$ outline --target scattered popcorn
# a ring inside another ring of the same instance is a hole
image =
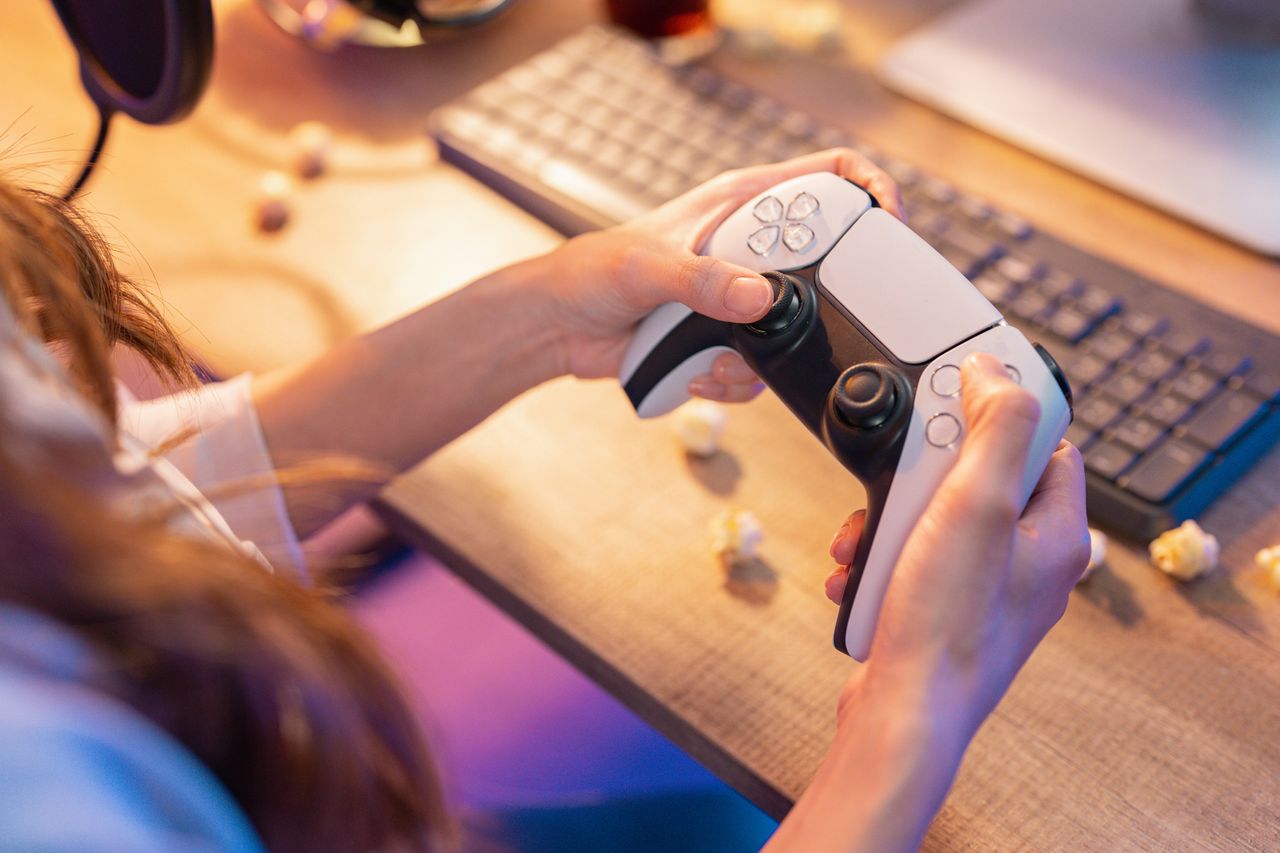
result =
[[[755,555],[764,537],[763,530],[757,517],[749,511],[732,509],[727,509],[713,518],[710,527],[714,551],[723,558],[733,560],[751,558]]]
[[[673,429],[687,452],[698,456],[707,457],[715,454],[719,448],[719,444],[727,423],[727,417],[724,407],[711,401],[703,400],[693,400],[676,410],[673,421]]]
[[[272,170],[265,173],[259,181],[255,206],[257,224],[260,230],[268,232],[276,231],[284,227],[290,217],[290,208],[289,199],[293,190],[293,180],[284,172]]]
[[[1258,567],[1266,571],[1272,584],[1280,590],[1280,544],[1259,550],[1255,555],[1255,562]]]
[[[1219,545],[1216,537],[1203,531],[1194,521],[1188,520],[1177,528],[1165,532],[1149,544],[1150,557],[1156,567],[1179,580],[1190,580],[1214,568],[1217,564],[1219,553]]]
[[[294,172],[305,179],[311,179],[321,176],[327,169],[328,157],[333,144],[333,133],[327,125],[318,121],[307,121],[294,126],[289,135],[289,140],[293,150],[291,162]]]
[[[1088,580],[1096,569],[1106,561],[1106,555],[1108,544],[1108,537],[1100,531],[1090,527],[1088,531],[1090,539],[1090,554],[1088,563],[1077,583],[1081,583]]]

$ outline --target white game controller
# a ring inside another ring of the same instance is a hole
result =
[[[1034,437],[1021,493],[1025,504],[1072,418],[1070,389],[1059,367],[1042,347],[1029,343],[960,273],[908,227],[882,209],[858,186],[831,173],[815,173],[783,182],[752,199],[726,219],[708,241],[704,252],[763,273],[774,287],[775,304],[761,321],[742,325],[713,320],[674,302],[660,307],[642,321],[621,365],[620,380],[641,417],[661,416],[689,398],[688,380],[707,371],[721,351],[737,351],[788,407],[867,488],[868,514],[836,625],[835,647],[865,661],[891,573],[908,535],[954,461],[966,429],[960,402],[960,363],[970,352],[989,352],[1004,361],[1012,376],[1040,400],[1042,417]]]

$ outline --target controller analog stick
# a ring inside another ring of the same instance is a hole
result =
[[[880,364],[868,363],[851,367],[842,374],[837,382],[833,397],[836,410],[845,422],[854,427],[862,429],[875,429],[893,417],[899,405],[899,396],[894,376],[890,368]]]
[[[771,271],[763,274],[764,278],[770,283],[773,289],[774,300],[771,307],[764,317],[750,324],[751,330],[761,334],[774,334],[782,331],[789,327],[799,314],[801,309],[801,301],[798,288],[794,279],[789,275]]]

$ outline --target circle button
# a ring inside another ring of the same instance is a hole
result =
[[[1004,366],[1010,378],[1014,383],[1021,384],[1021,374],[1017,367],[1006,363]]]
[[[932,445],[938,447],[948,447],[954,445],[960,438],[962,431],[961,425],[957,418],[947,413],[940,413],[933,416],[929,421],[926,427],[926,439]]]
[[[930,379],[930,387],[937,395],[945,397],[953,397],[959,394],[961,387],[961,371],[956,365],[945,364],[935,369]]]

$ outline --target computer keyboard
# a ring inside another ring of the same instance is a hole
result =
[[[775,161],[842,144],[861,151],[896,177],[911,214],[911,225],[962,272],[1023,332],[1044,344],[1064,368],[1075,393],[1075,419],[1067,435],[1082,451],[1086,468],[1089,513],[1095,524],[1141,541],[1206,508],[1280,439],[1280,338],[1044,233],[1029,222],[915,167],[871,149],[806,115],[700,67],[668,68],[642,41],[615,29],[591,27],[503,73],[434,113],[430,124],[442,155],[568,235],[606,227],[640,214],[727,169]]]

